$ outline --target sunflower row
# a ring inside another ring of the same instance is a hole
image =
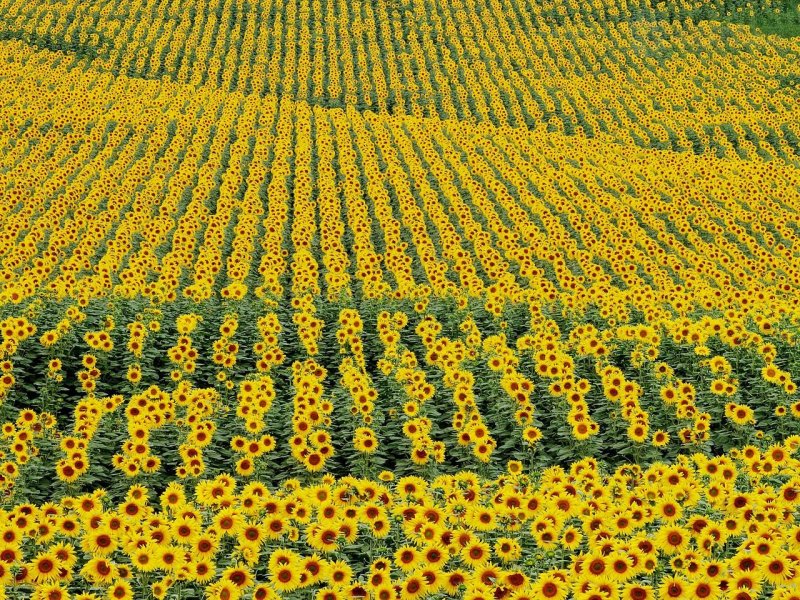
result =
[[[0,8],[4,18],[0,34],[5,41],[20,40],[39,50],[67,52],[75,62],[115,75],[164,80],[259,96],[272,94],[326,108],[354,107],[382,114],[402,114],[533,128],[589,136],[610,135],[621,141],[649,147],[724,154],[730,157],[796,159],[798,136],[794,91],[781,83],[797,52],[791,40],[762,34],[746,25],[774,14],[796,27],[798,18],[785,3],[763,0],[753,3],[716,1],[697,6],[687,1],[667,6],[644,2],[606,2],[590,7],[571,2],[560,7],[503,0],[434,3],[420,0],[401,6],[348,5],[336,0],[296,0],[286,5],[216,0],[195,5],[177,0],[164,12],[152,2],[137,0],[106,7],[83,7],[70,0],[57,6],[5,0]],[[178,22],[173,15],[192,14],[192,19]],[[128,16],[140,15],[135,25]]]
[[[633,463],[604,474],[593,459],[584,459],[565,469],[553,466],[534,479],[513,460],[497,479],[484,479],[468,471],[427,480],[416,477],[395,478],[387,471],[377,480],[325,477],[320,483],[304,485],[291,478],[274,490],[257,481],[241,486],[230,474],[198,481],[193,490],[174,482],[159,493],[140,485],[132,485],[121,500],[114,501],[101,491],[66,497],[44,505],[19,504],[2,513],[0,564],[4,592],[23,590],[35,598],[129,598],[201,589],[211,598],[315,597],[324,600],[353,596],[421,598],[443,593],[475,600],[500,596],[523,600],[530,598],[727,598],[742,600],[772,593],[782,600],[794,599],[792,586],[800,561],[797,556],[798,444],[796,437],[763,453],[750,447],[711,459],[699,453],[670,464],[658,463],[644,470]],[[364,556],[360,538],[372,539],[373,551]]]
[[[98,319],[110,339],[142,340],[129,336],[147,320],[139,310],[127,317],[112,305],[89,304],[90,317],[71,306],[59,308],[63,315],[28,311],[28,317],[7,320],[25,324],[25,335],[1,366],[7,377],[6,412],[30,406],[28,382],[38,378],[46,382],[41,398],[33,402],[44,412],[53,410],[71,442],[53,464],[49,454],[36,461],[39,468],[53,469],[64,483],[82,481],[93,465],[101,469],[113,464],[131,477],[159,473],[194,478],[206,473],[205,448],[216,458],[212,473],[235,463],[240,475],[276,461],[285,467],[341,472],[343,462],[325,463],[322,457],[344,452],[370,455],[370,473],[383,464],[396,464],[404,473],[453,468],[443,464],[446,451],[460,466],[488,465],[489,474],[510,458],[546,462],[554,450],[568,457],[603,454],[612,464],[634,458],[647,464],[666,451],[670,457],[689,449],[709,451],[750,443],[764,447],[800,430],[800,407],[791,373],[797,370],[793,338],[785,336],[797,325],[797,315],[783,320],[684,318],[643,325],[600,328],[580,322],[564,326],[530,305],[527,330],[518,315],[513,323],[497,321],[478,304],[451,307],[434,298],[422,315],[415,310],[371,312],[319,304],[329,324],[320,319],[318,357],[282,338],[296,313],[267,307],[260,318],[233,303],[216,322],[211,311],[162,315],[148,323],[146,344],[134,353],[122,342],[97,355],[84,332],[98,331]],[[35,335],[41,320],[71,322],[59,342]],[[95,445],[116,450],[97,464],[89,449]],[[280,450],[268,463],[254,460],[273,449]],[[85,353],[71,356],[63,350],[82,344]],[[260,451],[245,452],[249,443],[262,445]],[[337,369],[338,378],[329,378],[327,364]],[[499,457],[494,457],[498,439],[503,441]],[[30,469],[17,460],[23,473]]]
[[[58,223],[39,259],[28,255],[28,241],[6,250],[2,261],[12,282],[3,293],[20,301],[40,286],[84,299],[113,292],[127,298],[140,294],[167,300],[181,293],[200,302],[214,293],[236,300],[250,295],[282,297],[285,242],[292,239],[294,278],[315,296],[340,297],[344,282],[355,276],[367,297],[412,297],[424,311],[426,295],[484,295],[487,308],[500,316],[508,303],[551,302],[558,296],[577,314],[596,304],[605,318],[626,322],[632,310],[645,312],[650,319],[693,311],[757,305],[767,321],[775,317],[775,301],[795,286],[798,275],[792,263],[796,229],[792,171],[777,165],[692,159],[692,179],[676,164],[675,179],[652,173],[642,180],[630,150],[594,143],[566,145],[561,138],[528,133],[511,139],[497,129],[478,134],[468,126],[407,120],[406,124],[350,111],[346,121],[313,111],[249,99],[221,107],[219,127],[231,127],[231,136],[214,136],[207,157],[220,163],[217,169],[207,162],[193,189],[179,172],[190,173],[205,154],[208,141],[198,134],[195,153],[176,149],[155,162],[172,194],[155,221],[137,216],[152,210],[156,197],[141,190],[132,205],[110,203],[98,215],[102,226],[89,228],[85,214],[95,214],[102,188],[87,194],[83,180],[91,175],[91,168],[65,183],[79,195],[54,197],[48,211],[37,217],[19,205],[16,186],[6,193],[9,210],[6,226],[15,231],[30,214],[29,228]],[[327,189],[316,202],[325,207],[320,239],[325,287],[310,249],[316,249],[315,230],[303,224],[305,241],[289,231],[314,214],[299,201],[288,211],[289,189],[302,174],[288,163],[297,114],[308,114],[319,134],[319,148],[312,149],[310,193]],[[93,160],[121,160],[125,180],[134,186],[148,159],[162,154],[151,142],[141,161],[132,154],[118,123],[105,139],[111,144]],[[362,176],[375,193],[376,217],[385,233],[383,258],[369,234],[371,219],[359,202]],[[226,199],[206,226],[204,195],[241,194],[248,198],[246,211]],[[333,151],[349,164],[341,199],[334,200],[335,180],[328,162]],[[736,182],[724,199],[716,199],[716,183],[703,181],[710,167]],[[38,260],[50,261],[75,236],[80,240],[68,257],[46,269],[30,268]],[[241,215],[259,213],[263,174],[268,174],[266,224]],[[355,267],[346,259],[341,236],[349,229],[363,238],[354,244]],[[248,265],[261,240],[260,274],[264,280],[257,286]],[[266,171],[252,163],[264,153],[277,159]],[[583,151],[603,152],[604,166],[580,156]],[[229,166],[250,161],[247,180]],[[382,257],[396,286],[390,285],[377,266]],[[380,168],[377,152],[389,171],[376,191]],[[765,177],[778,177],[782,188],[766,188]],[[218,250],[230,241],[230,256],[224,264]],[[94,273],[87,257],[97,255],[100,273]],[[735,199],[741,193],[758,198],[746,205]],[[65,133],[58,147],[65,150],[74,138]],[[106,239],[115,220],[121,221],[112,239]],[[779,210],[789,215],[788,221],[774,219]],[[274,144],[270,124],[280,125]],[[252,148],[242,138],[255,133]],[[133,237],[139,236],[137,252],[131,251]],[[51,212],[60,205],[63,222]],[[33,190],[39,177],[27,181]],[[304,339],[314,340],[316,327]],[[547,160],[560,161],[559,170]],[[189,282],[180,273],[192,272]],[[427,169],[436,174],[429,183]]]

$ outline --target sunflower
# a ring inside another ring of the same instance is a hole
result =
[[[625,585],[620,596],[622,600],[654,600],[654,592],[652,587],[647,585],[634,582]]]
[[[435,544],[425,548],[421,554],[422,563],[428,567],[439,567],[447,561],[448,557],[446,549]]]
[[[31,561],[28,568],[31,579],[38,583],[45,583],[52,582],[58,579],[61,566],[54,554],[47,552],[39,555]]]
[[[571,526],[564,529],[561,538],[561,545],[567,549],[574,550],[580,546],[583,536],[579,530]]]
[[[673,576],[668,576],[663,578],[659,586],[659,594],[661,599],[678,599],[691,597],[689,595],[690,586],[684,579]]]
[[[161,553],[155,545],[148,544],[138,548],[131,554],[131,562],[136,569],[143,572],[150,572],[165,567],[161,561]]]
[[[700,578],[702,579],[692,582],[689,586],[688,592],[691,598],[695,598],[701,600],[715,600],[720,597],[722,592],[719,586],[718,582],[704,578]]]
[[[461,550],[460,555],[463,562],[471,568],[475,568],[481,565],[489,559],[491,552],[490,547],[487,543],[480,541],[473,541]]]
[[[274,569],[270,568],[270,582],[272,586],[278,593],[285,592],[289,592],[300,587],[300,571],[294,563],[288,565],[277,565]]]
[[[545,572],[540,575],[530,588],[532,598],[543,598],[557,600],[563,600],[567,596],[569,589],[565,582],[560,578],[556,576],[553,572]]]
[[[213,524],[216,530],[222,535],[228,535],[236,537],[244,526],[244,519],[240,512],[232,508],[228,508],[222,510],[216,514],[213,520]]]
[[[313,549],[324,552],[332,552],[338,549],[338,539],[340,535],[340,524],[332,523],[324,526],[318,525],[311,525],[306,530],[306,537],[308,545]]]
[[[259,548],[267,538],[267,528],[259,523],[246,523],[238,534],[237,539],[240,547],[246,547]],[[281,530],[283,524],[281,521]]]
[[[209,558],[215,554],[218,548],[219,543],[217,536],[207,532],[199,535],[193,539],[191,546],[192,552],[195,553],[198,558]]]
[[[0,559],[3,563],[12,564],[22,561],[23,555],[21,548],[15,544],[4,544],[0,546]]]
[[[507,563],[515,561],[519,559],[522,553],[522,549],[518,541],[511,538],[501,537],[495,542],[494,549],[495,555],[502,561]]]
[[[314,597],[314,600],[344,600],[346,594],[341,590],[337,588],[329,587],[323,587],[317,591]],[[391,599],[394,600],[394,594]],[[393,593],[395,591],[392,589]]]
[[[62,460],[57,463],[56,468],[56,474],[61,481],[65,483],[73,483],[79,478],[81,474],[79,470],[69,462]]]
[[[629,580],[634,574],[632,560],[629,555],[622,553],[616,553],[609,556],[610,567],[608,571],[608,576],[619,582],[624,582]]]
[[[111,582],[116,576],[117,571],[114,564],[105,558],[100,557],[96,557],[89,560],[84,566],[81,571],[81,575],[87,580],[99,584],[106,584]]]
[[[400,595],[403,600],[416,600],[422,597],[428,593],[426,581],[421,575],[413,574],[408,576],[404,582],[401,585]]]
[[[349,564],[343,561],[335,561],[337,562],[328,563],[325,568],[323,578],[328,581],[331,585],[340,587],[349,585],[353,577],[353,571]]]
[[[167,510],[169,509],[176,510],[186,503],[186,493],[183,485],[177,482],[171,482],[161,494],[160,499],[162,509]]]
[[[588,577],[595,578],[599,578],[607,576],[610,568],[606,558],[601,552],[594,552],[586,556],[581,560],[582,567]]]
[[[214,583],[206,588],[206,597],[210,600],[237,600],[242,597],[242,592],[239,587],[232,582],[224,579],[222,579]]]
[[[180,544],[191,544],[195,542],[200,534],[201,524],[198,519],[185,517],[181,517],[172,522],[170,532],[174,541]]]
[[[661,550],[667,554],[675,554],[686,549],[691,538],[689,532],[685,529],[679,526],[669,525],[661,528],[657,533],[655,537],[655,543]]]
[[[131,584],[124,580],[116,580],[109,588],[108,586],[106,595],[109,600],[132,600],[134,596]]]
[[[379,539],[387,537],[391,531],[391,526],[389,521],[384,518],[379,518],[370,522],[370,532],[372,537]],[[355,535],[358,531],[354,526],[353,530],[354,536],[349,536],[345,535],[345,539],[351,542],[355,540]]]
[[[682,514],[682,510],[679,504],[672,500],[667,499],[660,502],[654,509],[654,515],[658,518],[667,523],[674,523],[681,519]]]
[[[661,430],[655,430],[652,435],[652,442],[651,442],[654,447],[660,448],[665,446],[670,442],[670,438],[669,434],[665,431]]]
[[[469,511],[467,515],[467,524],[474,530],[484,532],[495,530],[497,526],[497,519],[494,511],[487,508],[478,507]]]
[[[523,439],[527,444],[532,445],[534,444],[542,438],[542,434],[540,429],[534,426],[527,426],[523,431],[522,435]]]
[[[157,600],[163,600],[173,583],[171,579],[167,577],[163,579],[155,582],[151,584],[151,592]]]
[[[775,586],[780,586],[795,578],[796,572],[795,566],[782,553],[775,551],[765,558],[761,567],[761,572],[765,581]]]
[[[307,577],[304,585],[311,585],[315,584],[323,578],[325,563],[318,555],[313,555],[303,559],[302,562],[304,573]]]
[[[238,475],[245,477],[252,475],[255,471],[255,464],[251,457],[246,456],[241,458],[237,461],[235,470]]]
[[[65,543],[59,543],[54,545],[50,549],[56,558],[65,569],[71,569],[76,563],[78,559],[75,553],[75,548],[71,544]]]
[[[190,575],[191,580],[201,583],[205,583],[208,582],[214,578],[216,573],[216,566],[214,562],[208,559],[201,559],[187,564],[187,568]]]
[[[403,571],[408,573],[414,571],[417,567],[421,565],[423,559],[420,552],[414,546],[402,546],[395,552],[394,556],[395,564]]]
[[[510,571],[508,572],[501,572],[499,582],[499,586],[515,590],[521,590],[529,587],[530,582],[528,576],[519,571]]]
[[[184,550],[177,546],[167,546],[159,548],[160,555],[158,561],[159,563],[165,571],[173,573],[181,570],[186,563],[186,554]]]
[[[42,585],[37,588],[33,597],[36,600],[69,600],[70,595],[67,589],[58,584],[52,583]]]
[[[254,582],[253,576],[249,569],[240,565],[236,565],[228,568],[221,574],[220,581],[227,581],[231,583],[240,590],[248,588],[252,586]]]
[[[627,431],[627,435],[629,439],[637,443],[644,443],[648,436],[649,431],[647,426],[637,422],[633,422],[628,428]]]
[[[373,588],[371,592],[372,597],[376,600],[395,600],[396,596],[396,592],[393,586],[387,583],[387,584],[377,587]]]
[[[278,594],[267,584],[258,584],[254,589],[252,593],[252,600],[278,600],[279,598]]]
[[[748,406],[742,405],[734,405],[729,412],[726,408],[726,416],[737,425],[742,426],[751,423],[755,423],[754,413],[753,409]]]

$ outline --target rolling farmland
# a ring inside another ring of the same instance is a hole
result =
[[[210,0],[0,0],[0,597],[41,600],[214,599],[562,599],[595,600],[800,598],[800,53],[800,6],[772,0],[534,2],[530,0]]]

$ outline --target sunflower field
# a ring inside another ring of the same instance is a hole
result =
[[[800,5],[792,0],[0,0],[0,600],[346,600],[499,600],[800,599],[800,59]]]

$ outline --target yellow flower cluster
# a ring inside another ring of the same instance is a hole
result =
[[[0,452],[3,461],[0,465],[0,489],[6,494],[10,494],[20,473],[20,466],[27,464],[34,457],[39,455],[40,450],[35,441],[45,435],[49,435],[56,425],[55,419],[52,414],[44,413],[38,414],[31,409],[22,410],[16,422],[6,422],[2,428],[3,448]]]
[[[151,386],[145,392],[131,396],[126,409],[128,432],[128,439],[123,443],[122,454],[115,455],[113,461],[114,466],[129,476],[137,475],[140,470],[146,473],[156,473],[161,467],[161,458],[153,455],[149,443],[150,435],[153,430],[163,426],[172,419],[175,413],[175,405],[170,394],[159,389],[155,386]]]
[[[189,382],[181,381],[171,395],[172,404],[175,408],[175,414],[171,414],[159,404],[156,413],[163,411],[162,416],[164,420],[175,419],[175,424],[188,429],[186,440],[177,448],[184,464],[176,469],[177,477],[197,477],[205,471],[205,465],[203,449],[210,445],[217,427],[215,421],[211,419],[215,412],[220,401],[220,394],[214,388],[194,388]],[[162,395],[151,387],[148,392],[151,396]],[[167,401],[166,406],[171,406]]]
[[[383,311],[377,316],[377,333],[385,349],[378,365],[384,376],[393,376],[394,381],[402,386],[403,402],[402,411],[406,418],[403,427],[403,433],[411,442],[410,457],[415,464],[425,465],[432,459],[439,464],[445,461],[445,446],[442,441],[434,441],[430,434],[430,421],[426,418],[425,403],[435,395],[435,387],[428,382],[425,371],[419,367],[416,355],[401,344],[401,333],[408,323],[408,316],[402,312],[390,313]]]
[[[530,397],[534,390],[534,383],[519,371],[520,360],[514,350],[507,345],[507,340],[504,335],[488,336],[482,343],[482,349],[490,370],[500,374],[500,385],[512,401],[515,409],[514,418],[516,422],[522,429],[522,440],[529,445],[534,445],[541,437],[541,430],[534,425],[535,409]],[[474,337],[476,342],[480,340],[480,331],[472,319],[462,323],[462,329],[468,330],[467,345],[471,346],[469,337]]]
[[[315,317],[316,309],[312,298],[309,294],[299,298],[293,298],[292,304],[295,311],[292,317],[293,321],[297,327],[298,336],[306,351],[309,356],[313,356],[317,355],[319,351],[318,344],[322,334],[322,329],[324,325],[324,321]]]
[[[266,428],[265,418],[272,405],[275,395],[272,378],[268,375],[262,375],[259,379],[243,381],[240,385],[238,395],[237,416],[245,421],[245,430],[250,434],[258,434]],[[255,459],[275,449],[276,443],[275,438],[269,434],[264,434],[257,438],[247,438],[240,436],[233,436],[230,443],[232,449],[236,452],[243,455],[236,464],[236,470],[239,475],[248,476],[253,474],[255,469]]]
[[[257,325],[259,334],[261,340],[254,345],[253,350],[260,358],[256,363],[256,367],[259,372],[268,373],[273,368],[283,363],[285,359],[285,355],[281,349],[278,341],[282,328],[277,316],[275,313],[268,313],[258,319]]]
[[[212,359],[215,364],[226,370],[230,369],[236,365],[237,356],[239,349],[239,345],[233,339],[237,331],[239,324],[237,315],[226,315],[226,316],[219,328],[220,337],[213,343],[214,354]]]
[[[90,392],[75,406],[73,432],[72,436],[62,437],[60,445],[65,457],[56,462],[55,469],[57,476],[66,483],[74,482],[89,470],[90,460],[88,446],[96,433],[104,416],[109,413],[114,412],[124,401],[123,395],[115,395],[101,400],[97,398]]]
[[[290,479],[273,491],[257,481],[241,486],[229,474],[199,481],[192,495],[182,484],[170,483],[157,499],[149,488],[133,484],[120,501],[112,502],[102,490],[42,505],[22,504],[1,513],[0,578],[5,590],[26,590],[36,598],[68,598],[70,582],[82,581],[95,590],[78,596],[83,599],[138,597],[144,580],[155,597],[162,598],[191,584],[200,585],[210,599],[279,598],[299,589],[309,597],[330,600],[356,596],[416,599],[442,593],[476,599],[510,596],[516,600],[575,597],[588,600],[600,596],[632,600],[662,598],[752,598],[769,589],[781,600],[793,599],[791,583],[800,564],[797,548],[800,531],[794,521],[798,500],[797,438],[763,452],[748,447],[714,458],[699,454],[643,469],[631,464],[604,476],[594,459],[583,459],[567,468],[549,467],[535,482],[512,462],[504,475],[490,481],[466,471],[429,480],[408,476],[387,483],[349,476],[306,485]],[[342,550],[357,548],[364,537],[381,541],[366,565],[354,564]],[[743,476],[751,485],[741,491],[735,481]]]
[[[474,374],[470,371],[461,368],[461,362],[467,358],[466,346],[459,340],[453,341],[446,337],[440,337],[442,326],[435,318],[430,316],[420,322],[416,330],[427,350],[426,361],[442,371],[444,385],[452,391],[452,398],[456,408],[452,420],[452,425],[457,434],[458,443],[471,448],[475,457],[484,462],[488,462],[497,442],[492,438],[476,403],[473,388],[475,382]]]
[[[9,317],[0,322],[0,335],[3,339],[0,343],[0,354],[4,357],[9,357],[16,353],[19,344],[27,339],[36,333],[36,327],[26,317]]]
[[[293,402],[294,410],[292,421],[294,435],[289,441],[293,457],[312,473],[324,469],[325,463],[334,453],[331,437],[324,427],[330,426],[330,415],[333,410],[333,403],[323,397],[324,390],[323,383],[327,375],[327,370],[312,359],[302,362],[294,362],[292,368],[295,393]]]
[[[173,378],[178,379],[185,374],[188,375],[192,374],[196,368],[196,362],[199,356],[198,350],[193,347],[191,336],[196,320],[190,319],[188,324],[186,320],[181,320],[187,316],[185,314],[178,318],[177,327],[179,334],[176,344],[169,349],[167,353],[170,361],[178,366],[180,370]]]
[[[100,331],[98,332],[90,331],[85,334],[84,338],[87,344],[91,349],[106,352],[113,350],[113,341],[107,331]]]

